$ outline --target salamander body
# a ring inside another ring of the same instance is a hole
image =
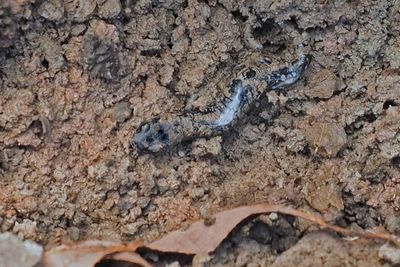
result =
[[[180,115],[170,121],[164,121],[156,119],[143,123],[133,137],[133,143],[139,151],[146,152],[158,152],[167,147],[173,146],[183,141],[191,140],[202,137],[208,137],[219,135],[235,126],[248,112],[254,102],[260,98],[265,91],[270,90],[280,91],[298,81],[301,77],[305,69],[309,62],[309,56],[301,54],[296,60],[287,66],[278,67],[262,59],[245,67],[235,75],[233,79],[228,82],[229,95],[221,99],[216,103],[214,111],[207,114],[199,113],[188,113]]]

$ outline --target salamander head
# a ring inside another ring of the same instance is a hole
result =
[[[161,150],[165,147],[169,145],[169,137],[167,132],[169,127],[166,123],[162,123],[158,121],[151,121],[143,124],[139,127],[136,133],[133,138],[133,144],[135,144],[138,150],[141,151],[157,152]]]

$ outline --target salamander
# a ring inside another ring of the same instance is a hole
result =
[[[271,90],[280,91],[297,82],[302,76],[310,60],[309,55],[301,54],[291,64],[284,66],[278,66],[263,58],[260,58],[242,69],[234,75],[227,85],[229,90],[229,95],[216,102],[216,107],[213,111],[206,114],[200,113],[186,113],[176,117],[171,120],[165,120],[155,119],[142,123],[132,138],[132,143],[140,152],[158,152],[164,149],[175,145],[181,142],[203,137],[209,137],[219,135],[235,126],[248,112],[251,108],[252,104],[262,96],[265,91]]]

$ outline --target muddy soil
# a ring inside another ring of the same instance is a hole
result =
[[[318,214],[332,222],[355,229],[382,226],[392,233],[400,233],[400,0],[377,1],[321,0],[312,1],[144,0],[48,0],[7,0],[0,3],[0,231],[11,232],[49,247],[65,242],[90,239],[117,240],[154,239],[172,230],[186,227],[190,222],[226,208],[255,203],[284,203]],[[287,65],[284,59],[296,54],[300,43],[308,48],[312,60],[303,78],[282,93],[268,92],[241,123],[221,136],[190,140],[155,154],[141,153],[132,144],[132,137],[142,123],[155,118],[170,119],[188,111],[200,113],[224,94],[226,77],[231,77],[237,67],[255,53]],[[348,242],[324,233],[307,234],[316,228],[292,218],[282,219],[279,225],[284,231],[266,236],[274,223],[259,223],[258,218],[221,246],[214,256],[203,260],[211,265],[264,265],[284,266],[299,265],[299,255],[305,255],[304,267],[316,262],[334,267],[339,261],[351,265],[381,265],[375,243],[360,241]],[[272,117],[269,102],[279,107]]]

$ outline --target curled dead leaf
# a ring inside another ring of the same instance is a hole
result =
[[[330,224],[318,217],[296,209],[279,205],[257,204],[259,205],[244,206],[220,212],[213,215],[210,224],[210,219],[200,220],[194,223],[185,231],[175,231],[168,234],[160,239],[145,245],[140,241],[135,241],[125,244],[115,242],[95,241],[88,241],[71,246],[62,246],[46,252],[43,261],[44,267],[92,267],[103,260],[107,261],[111,260],[129,262],[145,267],[152,266],[136,252],[138,248],[143,248],[164,253],[177,253],[189,255],[206,255],[215,250],[236,226],[249,217],[264,213],[269,213],[274,212],[294,216],[311,222],[324,229],[329,229],[349,237],[375,238],[387,241],[399,246],[400,240],[397,236],[389,234],[380,230],[360,231],[355,231]]]
[[[137,264],[144,267],[149,267],[153,266],[151,265],[138,254],[133,252],[120,252],[122,253],[118,253],[108,256],[107,259],[111,259],[111,260],[128,262]]]
[[[400,239],[396,236],[381,232],[357,232],[344,228],[330,224],[318,217],[292,208],[278,205],[258,204],[259,205],[246,206],[220,212],[214,215],[215,220],[212,225],[207,224],[203,219],[194,223],[186,231],[175,231],[168,234],[164,237],[144,246],[152,250],[163,252],[180,253],[194,255],[208,253],[214,251],[219,245],[237,225],[250,216],[266,213],[276,212],[294,216],[311,222],[323,228],[332,230],[347,236],[356,236],[366,238],[376,238],[386,240],[400,245]]]
[[[46,267],[93,267],[103,259],[109,256],[113,259],[113,257],[119,257],[125,261],[131,262],[139,265],[140,266],[147,267],[151,266],[148,262],[135,253],[129,256],[121,253],[128,252],[128,253],[133,252],[143,243],[140,241],[135,241],[126,245],[117,242],[99,241],[95,240],[93,241],[87,241],[69,246],[64,245],[51,250],[45,253],[43,260],[43,265]]]

